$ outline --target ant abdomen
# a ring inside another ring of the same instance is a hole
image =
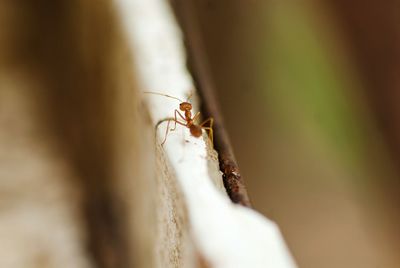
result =
[[[198,125],[192,124],[190,127],[190,131],[191,135],[198,138],[199,137],[202,135],[202,128]]]

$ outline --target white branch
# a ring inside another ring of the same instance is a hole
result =
[[[209,143],[205,134],[200,139],[191,136],[187,128],[179,126],[176,131],[170,132],[164,147],[157,146],[161,162],[167,166],[164,171],[159,172],[160,180],[167,180],[170,175],[177,181],[177,186],[181,192],[183,205],[187,212],[189,239],[194,245],[197,251],[211,267],[295,267],[294,262],[283,240],[277,225],[253,210],[234,204],[230,201],[223,187],[222,179],[215,152],[209,148]],[[194,88],[192,79],[187,69],[182,37],[170,7],[166,0],[115,0],[123,21],[123,25],[131,47],[136,69],[136,75],[143,91],[161,92],[184,100]],[[178,106],[178,101],[155,95],[148,95],[146,98],[154,127],[160,120],[173,116],[173,112]],[[158,130],[158,144],[164,137],[166,124],[161,124]],[[196,110],[198,104],[195,97],[192,101]],[[175,200],[163,200],[172,204]],[[170,214],[169,220],[174,220]]]

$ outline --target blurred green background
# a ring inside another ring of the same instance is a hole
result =
[[[239,164],[255,208],[278,223],[288,244],[300,267],[400,267],[399,206],[399,127],[400,111],[397,107],[400,93],[400,42],[399,5],[394,1],[367,3],[360,1],[298,1],[226,0],[216,1],[194,0],[195,7],[220,104]]]

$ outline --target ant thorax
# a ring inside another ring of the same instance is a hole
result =
[[[185,117],[187,121],[191,121],[192,117],[192,114],[190,110],[185,110]]]
[[[187,123],[186,124],[187,127],[192,127],[190,126],[194,125],[194,120],[190,118],[191,119],[186,120]]]

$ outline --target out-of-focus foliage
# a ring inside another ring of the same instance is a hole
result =
[[[365,146],[363,130],[361,118],[357,113],[357,109],[358,103],[352,103],[345,93],[351,91],[351,87],[357,84],[356,80],[349,85],[346,80],[345,69],[340,69],[338,58],[342,57],[339,51],[332,51],[332,47],[328,47],[330,35],[324,35],[324,29],[320,25],[321,21],[309,14],[310,10],[305,10],[303,4],[277,4],[269,6],[267,18],[267,33],[265,43],[265,59],[266,63],[265,82],[266,102],[271,111],[280,123],[301,134],[312,135],[315,140],[322,139],[320,145],[327,145],[347,161],[356,162],[360,161],[363,152],[360,147]]]

